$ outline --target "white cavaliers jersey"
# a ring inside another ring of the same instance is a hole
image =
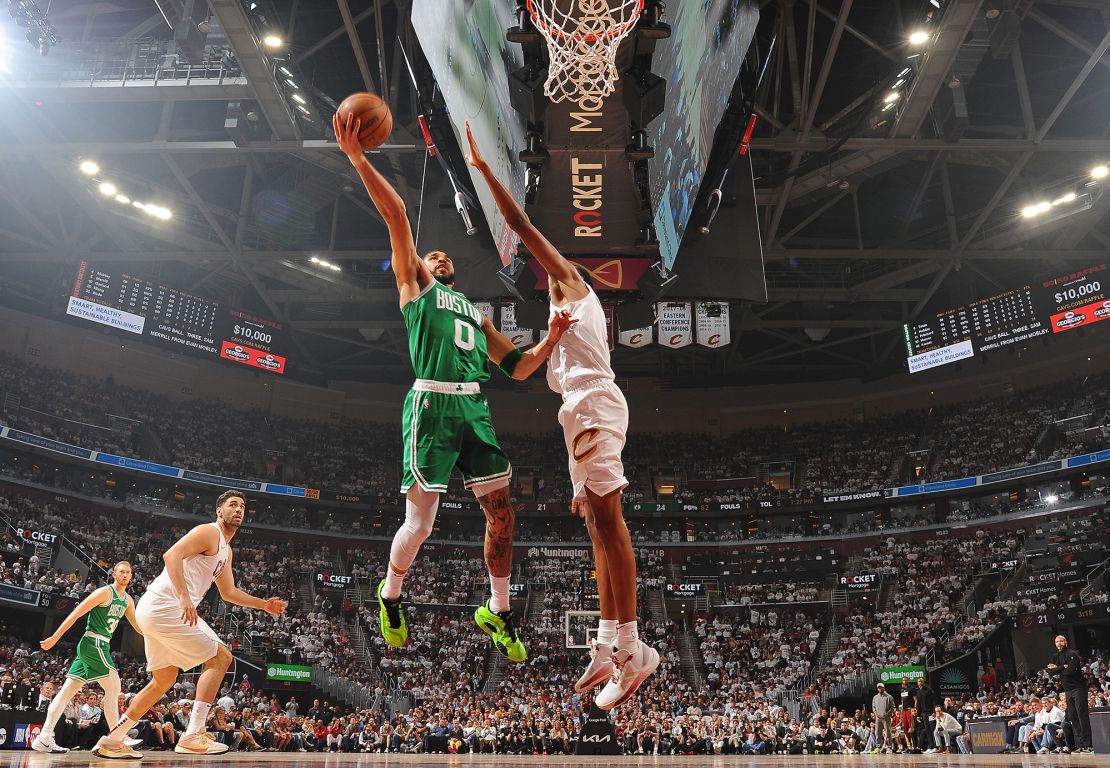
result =
[[[561,394],[580,387],[588,382],[615,379],[615,375],[611,367],[607,328],[603,308],[595,292],[587,285],[588,294],[576,302],[569,302],[563,307],[551,305],[552,312],[567,311],[579,321],[568,329],[551,354],[548,362],[547,381],[552,390]]]
[[[202,600],[227,562],[230,554],[230,548],[217,523],[211,523],[216,527],[220,541],[217,553],[213,555],[200,554],[184,559],[183,566],[187,591],[194,607]],[[176,600],[175,591],[165,567],[157,578],[148,586],[147,592],[163,598]]]

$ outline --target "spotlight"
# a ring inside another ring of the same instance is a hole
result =
[[[115,194],[115,200],[120,203],[126,205],[131,203],[131,199],[123,194]]]
[[[316,256],[311,256],[310,258],[310,262],[316,264],[316,263],[320,263],[320,259]]]
[[[109,182],[105,182],[99,185],[99,189],[100,193],[106,196],[113,196],[117,193],[117,189],[114,185]]]
[[[93,176],[99,172],[99,168],[98,164],[90,160],[85,160],[80,163],[80,169],[82,173],[89,176]]]
[[[1102,179],[1110,175],[1110,168],[1105,164],[1094,167],[1089,174],[1095,179]]]
[[[1070,192],[1052,201],[1051,205],[1054,206],[1071,202],[1075,200],[1077,196],[1074,192]]]
[[[1057,495],[1051,494],[1045,497],[1045,502],[1050,505],[1055,503],[1059,500]]]
[[[270,34],[264,37],[262,41],[268,48],[275,49],[282,48],[284,40],[279,36]]]
[[[898,100],[900,97],[899,92],[893,91],[884,98],[884,103],[890,104]]]
[[[279,72],[280,71],[288,77],[292,79],[293,75],[286,67],[282,66],[280,67],[279,68]]]
[[[147,207],[146,203],[138,200],[134,200],[132,204],[136,209],[142,210],[146,211]]]
[[[928,42],[930,36],[928,32],[924,30],[917,30],[910,34],[909,40],[910,44],[916,46],[921,46]]]
[[[293,94],[292,99],[300,104],[304,104],[307,102],[298,94]]]

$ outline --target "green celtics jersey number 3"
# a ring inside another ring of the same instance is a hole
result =
[[[466,297],[433,279],[419,295],[401,309],[408,333],[410,356],[416,378],[450,383],[469,382],[483,382],[488,380],[486,339],[482,329],[482,315]]]

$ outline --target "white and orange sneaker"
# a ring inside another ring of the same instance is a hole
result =
[[[173,750],[178,753],[189,754],[212,755],[226,753],[229,749],[228,745],[215,741],[206,731],[182,735]]]
[[[611,710],[619,706],[629,699],[649,676],[655,672],[659,665],[660,659],[658,652],[646,643],[640,642],[636,652],[619,649],[612,654],[612,661],[616,669],[610,680],[595,699],[594,703],[602,710]]]
[[[612,645],[605,643],[599,643],[594,639],[589,640],[591,661],[588,667],[575,684],[574,690],[580,694],[590,690],[612,677],[616,670],[613,660],[614,649]]]

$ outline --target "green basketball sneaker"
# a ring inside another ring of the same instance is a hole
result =
[[[379,584],[377,591],[377,597],[379,604],[380,627],[382,635],[388,644],[398,648],[403,646],[408,640],[408,630],[401,598],[392,601],[381,596],[385,583],[384,578]]]
[[[491,637],[495,647],[510,660],[516,662],[524,662],[528,656],[526,650],[520,639],[513,622],[513,613],[511,609],[500,613],[496,613],[490,610],[488,601],[476,610],[474,616],[476,623],[481,630]]]

